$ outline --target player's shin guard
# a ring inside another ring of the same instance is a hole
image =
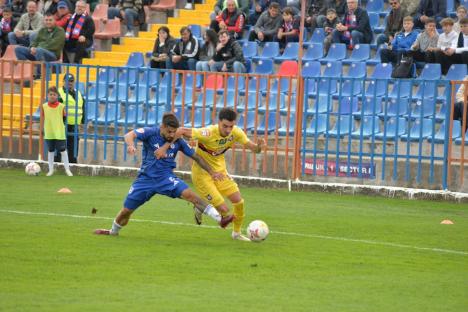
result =
[[[233,222],[233,231],[237,233],[240,233],[243,222],[245,216],[244,211],[244,201],[243,198],[240,202],[236,203],[233,204],[234,209],[234,213],[235,218]]]

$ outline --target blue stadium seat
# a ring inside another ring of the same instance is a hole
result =
[[[140,70],[137,68],[129,68],[127,69],[122,69],[115,82],[115,83],[125,87],[125,88],[129,86],[129,85],[133,85],[136,84],[139,79]]]
[[[446,122],[443,122],[440,127],[436,134],[433,137],[431,133],[428,137],[428,142],[433,142],[437,144],[444,144],[446,141],[445,137],[446,125],[447,127]],[[455,141],[455,140],[460,138],[461,136],[461,124],[459,120],[455,120],[453,121],[452,132],[452,140]]]
[[[374,56],[366,61],[366,64],[371,65],[376,65],[381,63],[380,51],[386,46],[383,44],[378,47],[377,46],[377,50]]]
[[[356,62],[362,62],[367,61],[370,57],[370,45],[368,44],[359,44],[355,45],[349,58],[345,58],[342,62],[344,63],[342,64],[350,64]]]
[[[432,135],[433,127],[433,120],[427,119],[422,119],[422,123],[420,119],[418,119],[413,122],[410,130],[409,133],[401,135],[401,140],[404,141],[421,141],[425,139],[429,136]]]
[[[332,97],[331,97],[327,95],[319,95],[314,101],[312,106],[310,106],[307,110],[307,114],[311,115],[312,114],[317,114],[329,112],[331,111],[333,106],[333,102]]]
[[[205,107],[212,108],[216,103],[216,107],[223,106],[224,106],[224,98],[223,94],[219,94],[213,90],[207,90],[203,93],[198,94],[196,101],[195,106],[199,108],[203,107],[203,100],[205,97]]]
[[[256,105],[261,106],[263,101],[262,94],[258,92],[255,92],[255,90],[252,90],[245,94],[243,98],[239,98],[238,101],[238,110],[242,111],[243,110],[247,109],[248,111],[253,110],[251,111],[255,111],[256,107]],[[257,95],[258,97],[258,103],[256,103],[257,99]],[[247,103],[247,107],[246,109],[246,105]]]
[[[155,89],[162,86],[163,81],[163,77],[160,75],[165,72],[158,70],[153,69],[149,69],[144,71],[142,75],[141,74],[140,79],[137,84],[140,86],[146,86]]]
[[[183,103],[185,106],[186,107],[193,104],[193,94],[192,89],[186,89],[184,95],[182,91],[178,92],[174,100],[174,105],[178,107],[182,106]]]
[[[436,110],[436,103],[435,99],[424,99],[423,101],[419,100],[416,102],[414,107],[408,117],[412,119],[421,119],[421,115],[423,117],[431,117],[435,116]]]
[[[284,136],[288,135],[287,134],[291,136],[294,135],[295,126],[296,122],[296,115],[292,115],[291,113],[289,123],[289,128],[288,125],[288,121],[282,122],[282,126],[278,129],[278,135]]]
[[[85,114],[86,112],[86,119],[85,123],[96,120],[99,116],[99,105],[95,102],[90,101],[86,101],[85,106],[86,104]],[[40,111],[38,107],[38,109],[36,112],[38,112],[39,114],[38,118],[40,115]],[[36,119],[39,120],[39,119],[40,118]]]
[[[359,63],[351,63],[347,74],[342,76],[349,78],[365,78],[367,75],[366,63],[362,62],[357,62]]]
[[[321,66],[320,62],[316,61],[310,61],[305,63],[302,69],[302,76],[305,77],[320,77],[321,75]]]
[[[341,95],[343,97],[356,96],[361,97],[363,92],[363,80],[344,79],[343,81],[342,79],[341,89],[341,93],[339,92],[333,96],[338,97]]]
[[[307,128],[306,131],[306,135],[308,136],[312,136],[317,137],[321,134],[325,133],[327,129],[327,114],[317,114],[312,118],[311,122]]]
[[[419,85],[416,94],[413,95],[413,98],[419,100],[423,99],[436,98],[438,93],[437,85],[436,81],[425,81]]]
[[[261,60],[269,60],[273,59],[279,55],[279,43],[277,42],[266,42],[263,48],[261,55],[258,55],[254,57],[252,57],[252,60],[257,62]]]
[[[304,43],[305,46],[307,46],[311,44],[312,43],[323,43],[326,36],[325,37],[325,33],[324,28],[315,28],[315,29],[312,34],[310,39],[309,42]]]
[[[275,112],[269,111],[271,112],[265,113],[265,114],[261,119],[260,124],[257,129],[257,134],[265,134],[265,130],[267,133],[271,133],[275,131],[276,129],[281,128],[281,116]]]
[[[121,125],[125,125],[129,126],[136,125],[142,121],[143,119],[143,110],[144,112],[143,106],[137,105],[130,105],[126,107],[125,112],[125,116],[121,116],[121,118],[117,120],[117,124]]]
[[[366,97],[363,97],[362,100],[361,109],[353,114],[353,115],[355,119],[360,119],[362,115],[363,116],[377,115],[381,113],[382,111],[382,103],[383,97],[378,97],[376,98],[369,96]]]
[[[187,125],[195,128],[199,128],[207,126],[212,124],[212,112],[208,109],[196,108],[194,112],[194,119],[193,124],[192,126],[190,119]]]
[[[342,43],[333,43],[330,47],[330,48],[326,57],[320,59],[320,63],[324,63],[336,61],[340,61],[346,58],[346,45]]]
[[[98,83],[102,85],[113,84],[115,84],[115,81],[118,75],[118,68],[107,67],[99,70],[99,73],[95,82],[89,82],[88,84],[89,86],[93,86],[97,84]]]
[[[105,100],[106,96],[110,96],[111,92],[112,93],[110,89],[105,87],[101,85],[97,86],[91,86],[88,88],[88,92],[87,96],[85,93],[86,101],[89,102],[94,102],[102,100]]]
[[[152,107],[146,111],[143,117],[139,122],[139,126],[153,126],[161,124],[163,115],[165,111],[162,107],[154,106],[156,107]]]
[[[337,137],[342,137],[348,135],[352,132],[355,131],[354,121],[351,117],[350,115],[340,115],[342,116],[338,116],[335,124],[334,128],[329,131],[329,132],[325,134],[330,137],[336,138]]]
[[[286,115],[288,115],[287,114],[289,110],[290,114],[295,114],[296,110],[296,103],[297,105],[296,97],[297,96],[293,95],[286,94],[284,97],[284,107],[280,109],[281,114]]]
[[[257,56],[257,43],[252,41],[245,41],[242,46],[244,57],[244,58],[249,59],[253,58],[253,57]]]
[[[228,76],[227,83],[227,87],[226,87],[228,91],[237,91],[244,90],[245,88],[245,77],[243,76],[237,76],[237,86],[236,83],[236,77],[234,76]]]
[[[379,28],[380,24],[380,18],[379,13],[375,12],[370,13],[370,12],[368,13],[369,19],[369,23],[371,27],[371,28],[374,32],[375,33],[379,33],[381,32],[381,28]],[[376,31],[374,30],[379,29],[379,31]]]
[[[96,121],[100,124],[112,124],[117,122],[121,117],[120,106],[116,104],[107,104],[106,107],[103,112],[99,116]]]
[[[314,61],[318,60],[324,57],[323,44],[321,43],[311,43],[308,47],[303,56],[302,62]]]
[[[447,80],[463,80],[464,78],[468,73],[467,69],[468,65],[464,64],[454,64],[452,65],[451,65],[448,72],[444,79]]]
[[[274,60],[276,63],[280,63],[286,60],[297,60],[299,51],[299,43],[295,42],[291,42],[286,45],[286,46],[283,52],[284,53],[279,56],[275,57]]]
[[[341,115],[345,115],[352,114],[358,111],[358,102],[359,102],[357,97],[353,97],[347,96],[349,97],[342,97],[339,102],[337,114]]]
[[[423,69],[421,73],[417,78],[416,80],[439,80],[441,77],[441,66],[440,64],[432,63],[426,63],[423,68]]]
[[[262,103],[262,105],[258,107],[258,112],[261,113],[265,113],[266,111],[266,102],[268,98],[268,111],[272,112],[275,111],[285,108],[285,96],[284,94],[272,93],[268,93]]]
[[[457,145],[461,145],[462,143],[462,139],[463,139],[462,135],[457,139],[455,141]],[[468,129],[465,133],[465,136],[464,145],[468,145]]]
[[[327,62],[324,70],[322,75],[322,79],[323,77],[330,78],[337,78],[341,77],[342,73],[342,63],[339,61],[336,61],[332,62]]]
[[[361,121],[360,125],[361,126],[351,133],[351,137],[354,139],[360,139],[361,137],[364,139],[368,139],[373,135],[374,135],[379,132],[380,126],[380,121],[378,117],[376,116],[365,116]]]
[[[389,118],[385,121],[384,122],[383,128],[376,134],[375,135],[375,139],[380,140],[388,140],[393,141],[398,138],[402,135],[406,133],[407,129],[407,123],[405,119],[401,117],[398,118],[394,117],[393,118]]]
[[[101,104],[102,103],[106,102],[109,103],[119,103],[122,101],[126,101],[129,97],[129,88],[124,87],[123,85],[120,85],[115,87],[112,93],[106,98],[108,99],[100,99]]]
[[[175,107],[177,108],[174,108],[174,113],[178,119],[181,125],[188,125],[190,121],[190,113],[191,109],[185,108],[183,112],[183,120],[182,117],[182,110],[179,106],[179,108]]]
[[[413,84],[408,80],[399,79],[394,81],[393,87],[392,89],[388,95],[388,97],[393,99],[402,98],[407,98],[411,96]]]
[[[137,52],[132,52],[129,57],[126,64],[126,67],[133,67],[137,68],[144,67],[145,65],[144,61],[144,57],[143,53]]]
[[[365,92],[365,96],[384,96],[386,92],[388,85],[388,81],[391,77],[392,68],[391,64],[381,63],[376,65],[373,72],[369,78],[372,79],[369,84]]]
[[[244,111],[243,113],[239,114],[239,118],[237,124],[237,126],[244,130],[245,131],[249,131],[254,129],[255,127],[255,115],[256,117],[255,111],[254,111],[248,110],[250,111]],[[245,117],[247,121],[245,125],[244,125],[245,119]]]
[[[385,10],[384,9],[383,0],[367,0],[366,9],[369,13],[370,16],[370,13],[380,13]]]
[[[140,87],[134,89],[131,96],[129,96],[127,100],[124,99],[120,102],[124,103],[133,104],[140,104],[148,102],[151,97],[151,89],[150,89],[145,86],[138,86]]]
[[[188,27],[191,31],[193,36],[196,38],[202,38],[202,30],[200,25],[195,24],[192,24],[188,25]]]
[[[385,119],[392,118],[398,116],[407,116],[410,108],[410,103],[408,99],[409,98],[401,98],[399,99],[389,99],[385,104],[384,102],[384,107],[379,115],[379,117]]]
[[[249,81],[249,83],[248,88],[249,92],[265,92],[267,87],[267,78],[265,77],[251,77]],[[260,60],[255,69],[255,73],[258,74],[267,75],[271,75],[273,72],[273,61],[270,59],[266,59],[264,60]],[[258,89],[257,86],[257,80],[259,81],[258,85]]]
[[[333,95],[337,93],[337,83],[340,77],[341,77],[342,65],[340,61],[333,62],[328,62],[325,67],[322,77],[318,82],[317,90],[314,95],[312,92],[312,96],[320,95]],[[311,90],[309,90],[309,97],[311,94]]]
[[[447,109],[448,109],[446,101],[445,103],[444,101],[440,107],[440,109],[436,112],[436,116],[435,117],[437,121],[444,121],[446,119]]]
[[[264,60],[260,60],[256,66],[254,73],[257,74],[263,74],[268,75],[273,74],[273,69],[274,69],[273,65],[273,61],[270,59],[266,59]]]

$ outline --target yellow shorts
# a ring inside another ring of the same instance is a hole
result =
[[[210,175],[206,171],[202,169],[197,166],[192,166],[192,181],[196,189],[199,194],[204,200],[208,200],[212,205],[216,207],[220,205],[225,201],[224,198],[229,196],[239,191],[238,185],[236,183],[228,174],[227,171],[224,171],[225,179],[221,181],[214,181]]]

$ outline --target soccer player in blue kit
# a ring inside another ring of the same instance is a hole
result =
[[[203,201],[194,191],[189,188],[187,184],[173,173],[173,170],[176,166],[175,158],[178,151],[180,151],[195,161],[216,180],[224,178],[222,174],[214,172],[210,166],[199,156],[195,152],[183,139],[174,140],[179,124],[177,117],[172,113],[165,113],[163,117],[161,126],[140,128],[127,133],[124,138],[127,145],[127,152],[132,155],[136,153],[135,138],[143,142],[142,163],[137,178],[133,183],[124,202],[124,206],[115,219],[111,229],[98,229],[93,232],[99,235],[117,235],[123,226],[127,224],[133,212],[140,206],[150,199],[154,194],[159,194],[174,198],[181,198],[193,204],[195,208],[214,219],[223,228],[233,221],[233,215],[222,217],[214,206]],[[157,158],[154,153],[167,142],[172,142],[164,158]]]

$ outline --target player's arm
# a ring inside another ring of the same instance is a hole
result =
[[[134,155],[136,151],[135,140],[137,137],[136,133],[133,130],[124,135],[124,140],[127,146],[127,152],[132,155]]]
[[[215,180],[222,180],[224,177],[223,173],[215,172],[211,167],[202,157],[195,153],[190,157],[199,164],[201,168],[202,168],[210,174],[214,181]]]
[[[192,137],[192,128],[189,128],[181,127],[177,129],[176,136],[183,137],[187,139],[191,139]]]
[[[167,150],[168,150],[171,144],[180,138],[184,138],[191,139],[192,137],[192,129],[190,128],[185,128],[181,127],[177,129],[175,137],[173,141],[171,142],[167,142],[162,146],[155,151],[154,154],[157,159],[164,158],[165,158],[167,154]]]
[[[262,150],[265,144],[265,140],[262,138],[257,140],[257,143],[251,142],[253,141],[248,141],[244,146],[249,149],[253,152],[256,153],[260,153]]]

